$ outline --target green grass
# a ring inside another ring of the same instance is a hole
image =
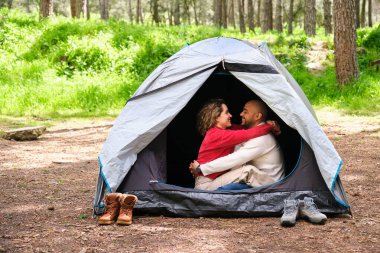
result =
[[[124,21],[78,20],[60,17],[39,21],[38,16],[22,13],[16,10],[0,9],[0,115],[11,118],[20,117],[31,119],[29,123],[33,125],[34,119],[65,119],[75,117],[99,117],[116,116],[137,88],[154,69],[169,57],[178,51],[187,43],[191,44],[207,38],[219,36],[234,37],[251,41],[266,41],[274,53],[279,54],[279,59],[288,69],[301,86],[313,105],[322,106],[331,106],[344,110],[348,113],[369,114],[379,112],[380,82],[379,72],[368,66],[369,62],[380,58],[378,45],[379,27],[358,30],[358,46],[366,48],[365,52],[359,55],[360,79],[342,88],[337,85],[333,64],[333,52],[329,52],[326,71],[318,75],[311,74],[305,67],[308,52],[315,41],[325,41],[328,49],[333,50],[333,39],[331,35],[326,37],[323,29],[318,29],[316,38],[309,38],[299,29],[295,29],[292,36],[275,32],[261,34],[260,29],[256,29],[256,34],[251,32],[243,34],[233,29],[219,29],[212,27],[181,26],[175,27],[160,27],[145,25],[132,25]]]

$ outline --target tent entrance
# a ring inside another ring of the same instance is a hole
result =
[[[187,167],[191,161],[197,158],[197,154],[203,138],[198,132],[196,128],[196,115],[206,101],[213,98],[223,98],[226,102],[233,117],[232,122],[236,124],[240,124],[241,120],[239,115],[246,102],[251,99],[259,99],[257,95],[236,78],[228,72],[218,68],[214,72],[202,86],[185,107],[179,113],[168,126],[166,131],[167,137],[167,143],[166,147],[167,153],[166,157],[167,161],[167,183],[179,186],[188,187],[194,187],[194,180]],[[273,111],[269,110],[268,119],[273,119],[281,124],[282,134],[277,138],[283,151],[286,165],[286,175],[292,171],[298,160],[300,151],[301,139],[297,131],[287,126]]]

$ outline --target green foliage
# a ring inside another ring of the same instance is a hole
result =
[[[333,64],[333,36],[325,36],[323,29],[318,29],[316,38],[308,38],[301,29],[295,28],[292,36],[273,31],[263,34],[258,30],[241,34],[238,30],[191,26],[160,27],[145,25],[133,25],[123,21],[110,20],[110,21],[73,19],[58,17],[39,21],[37,15],[28,15],[14,10],[0,9],[0,115],[43,117],[73,117],[116,115],[138,87],[155,68],[186,45],[208,38],[220,36],[233,37],[253,42],[266,41],[271,49],[299,83],[312,104],[334,106],[346,109],[350,112],[379,111],[379,76],[374,69],[368,67],[369,62],[379,58],[378,45],[379,27],[358,29],[358,45],[368,48],[357,56],[360,68],[360,79],[342,88],[337,86]],[[327,70],[319,75],[311,74],[306,67],[309,52],[315,41],[326,41],[328,54]]]
[[[380,25],[379,25],[369,33],[363,41],[363,46],[367,47],[365,48],[370,48],[380,50]]]

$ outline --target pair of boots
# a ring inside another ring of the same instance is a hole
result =
[[[113,223],[117,217],[116,223],[119,225],[128,225],[132,224],[132,211],[133,207],[137,200],[138,200],[136,196],[128,194],[113,193],[105,195],[105,211],[102,216],[98,220],[98,225],[108,225]]]
[[[305,197],[304,200],[298,200],[290,199],[283,201],[285,202],[284,206],[284,210],[283,214],[281,218],[281,226],[294,226],[298,217],[306,219],[315,224],[324,224],[327,219],[326,215],[320,212],[317,207],[312,198],[308,197]]]

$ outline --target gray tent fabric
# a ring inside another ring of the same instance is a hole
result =
[[[145,167],[154,168],[156,165],[145,165],[140,161],[149,161],[154,163],[157,149],[153,153],[149,151],[150,144],[165,132],[167,128],[178,115],[189,106],[189,101],[202,90],[204,85],[215,72],[219,68],[240,82],[268,105],[271,110],[288,126],[297,131],[301,138],[311,149],[315,158],[317,170],[333,199],[347,211],[349,206],[338,176],[342,164],[342,160],[318,123],[314,112],[308,100],[296,82],[282,65],[275,58],[266,45],[258,47],[248,42],[232,38],[218,37],[204,40],[183,48],[163,63],[143,82],[121,112],[109,134],[99,155],[100,171],[94,203],[95,208],[101,207],[102,199],[105,191],[112,192],[117,191],[125,179],[135,170],[143,171]],[[165,166],[161,166],[162,169],[152,169],[157,174],[146,172],[153,177],[151,182],[165,181]],[[149,188],[150,192],[143,193],[149,195],[158,192],[151,186],[146,185],[145,189]],[[138,188],[127,187],[129,192],[133,192]],[[165,157],[165,151],[158,156]],[[195,190],[186,188],[189,193]],[[163,158],[160,163],[166,163]]]

